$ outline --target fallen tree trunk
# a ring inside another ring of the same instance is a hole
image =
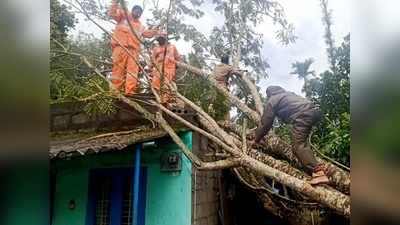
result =
[[[336,211],[340,214],[349,217],[350,215],[350,197],[343,194],[337,191],[333,190],[327,189],[321,186],[316,186],[314,187],[305,181],[292,176],[274,168],[270,167],[263,163],[246,155],[241,157],[242,162],[241,164],[250,169],[262,175],[269,177],[294,190],[299,192],[316,201],[319,202]]]
[[[350,200],[349,196],[347,196],[335,190],[327,189],[323,187],[314,187],[309,184],[305,181],[274,168],[255,159],[243,153],[238,149],[234,150],[230,149],[223,149],[231,153],[232,153],[240,160],[242,165],[258,173],[258,174],[266,176],[279,182],[307,196],[312,199],[325,205],[343,215],[349,218],[350,214]],[[215,129],[205,122],[200,120],[202,126],[211,130]],[[271,164],[278,165],[278,161],[273,159],[272,157],[268,157]],[[283,167],[290,168],[286,165],[281,164],[281,169],[285,168]],[[234,137],[230,137],[230,140],[234,140]]]
[[[324,160],[317,156],[315,156],[318,162],[322,163],[325,167],[327,172],[327,176],[328,176],[332,183],[336,188],[344,193],[349,194],[350,192],[350,184],[351,182],[349,173],[345,171],[333,164]],[[285,158],[285,159],[293,164],[297,168],[302,168],[302,166],[295,156],[292,151],[292,146],[285,142],[280,138],[275,135],[269,135],[267,139],[262,145],[266,147],[265,149],[275,154]]]
[[[273,134],[269,134],[267,138],[259,144],[262,148],[264,153],[283,159],[289,162],[290,164],[298,169],[303,169],[303,167],[296,157],[292,151],[292,146],[287,143],[277,136]],[[324,164],[327,170],[327,174],[335,188],[346,194],[350,194],[350,182],[351,184],[350,174],[333,164],[324,160],[317,156],[315,156],[318,161]],[[237,125],[232,123],[222,122],[220,125],[238,135],[240,134],[241,127]],[[237,142],[240,143],[240,141]]]

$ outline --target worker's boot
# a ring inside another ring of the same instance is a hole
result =
[[[329,183],[329,179],[326,175],[324,169],[322,165],[319,165],[315,167],[312,173],[312,178],[310,182],[308,182],[312,185],[327,184]]]

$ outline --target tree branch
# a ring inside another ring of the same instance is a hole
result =
[[[221,160],[213,162],[205,162],[199,167],[196,169],[203,170],[218,170],[230,168],[239,167],[241,166],[241,162],[240,160],[232,159],[224,159],[226,160]]]

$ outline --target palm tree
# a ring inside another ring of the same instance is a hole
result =
[[[311,65],[314,61],[314,59],[313,58],[309,58],[302,62],[297,61],[294,63],[292,63],[292,67],[293,71],[290,73],[297,75],[299,79],[304,79],[304,81],[305,83],[308,79],[307,78],[308,75],[315,75],[315,70],[309,71]]]
[[[296,61],[295,63],[292,63],[292,67],[293,71],[290,73],[297,75],[299,79],[304,79],[304,85],[302,89],[302,92],[306,93],[306,97],[310,97],[310,93],[309,90],[311,87],[309,83],[308,75],[310,75],[315,76],[315,72],[314,70],[310,71],[310,67],[314,60],[313,58],[307,58],[309,59],[305,59],[304,62],[300,62]]]

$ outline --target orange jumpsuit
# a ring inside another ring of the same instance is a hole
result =
[[[163,60],[164,62],[164,69],[163,92],[161,96],[162,103],[167,103],[165,102],[171,101],[172,97],[169,91],[164,91],[169,88],[165,84],[171,82],[175,80],[176,72],[176,61],[180,61],[181,57],[176,48],[173,44],[168,43],[162,46],[158,45],[153,48],[152,53],[152,61],[154,64],[152,72],[152,87],[160,93],[161,85],[161,80],[162,80],[160,75],[163,69]],[[164,53],[166,57],[164,61]]]
[[[113,66],[112,71],[112,82],[115,88],[119,90],[123,90],[123,86],[125,82],[125,94],[134,94],[138,85],[138,77],[139,67],[137,63],[139,59],[140,46],[140,42],[136,36],[131,31],[128,23],[129,22],[136,33],[140,37],[150,38],[157,34],[158,30],[146,30],[145,28],[138,19],[134,19],[130,13],[127,18],[123,9],[113,0],[108,13],[117,23],[111,42]],[[129,50],[130,54],[127,53],[121,46],[125,47]]]

